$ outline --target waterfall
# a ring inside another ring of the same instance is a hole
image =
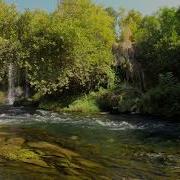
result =
[[[15,100],[15,88],[14,75],[13,70],[14,72],[14,67],[12,63],[10,63],[8,67],[8,103],[9,105],[13,105]]]
[[[26,81],[25,94],[25,98],[29,98],[29,86],[27,82]]]
[[[28,74],[28,73],[26,68],[25,81],[25,98],[29,98],[29,87]]]
[[[29,85],[27,80],[25,83],[25,98],[29,98]]]

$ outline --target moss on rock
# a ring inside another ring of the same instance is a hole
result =
[[[43,167],[49,167],[46,162],[41,159],[38,154],[28,149],[20,147],[23,145],[25,141],[23,138],[11,138],[6,141],[4,140],[6,139],[0,139],[4,141],[1,141],[0,150],[0,156],[3,158],[10,160],[22,161],[23,162],[32,164],[37,165]]]

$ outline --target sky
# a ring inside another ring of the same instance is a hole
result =
[[[95,2],[101,4],[105,6],[110,6],[116,8],[114,9],[119,9],[117,8],[122,7],[128,9],[135,9],[140,11],[145,14],[150,14],[156,11],[159,7],[164,6],[169,6],[180,7],[180,0],[92,0]],[[11,3],[15,3],[17,6],[19,10],[23,10],[27,8],[34,9],[39,8],[44,9],[49,11],[53,11],[55,9],[57,2],[57,0],[5,0],[6,2]]]

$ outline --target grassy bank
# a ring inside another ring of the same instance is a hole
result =
[[[86,95],[86,94],[81,96],[75,97],[62,97],[56,100],[43,99],[40,103],[39,107],[46,110],[50,110],[58,112],[70,112],[87,113],[97,113],[101,111],[97,102],[97,95],[98,93],[91,92],[91,93]]]
[[[58,112],[71,112],[90,113],[107,112],[118,113],[139,112],[138,105],[139,101],[141,97],[141,92],[138,91],[138,90],[131,87],[130,86],[122,85],[120,89],[120,87],[114,89],[104,90],[106,89],[101,89],[98,91],[89,93],[76,98],[72,97],[63,98],[58,100],[49,100],[45,99],[41,101],[39,107],[46,110],[50,110]],[[70,102],[65,104],[64,102]]]
[[[109,112],[118,114],[125,113],[133,113],[131,112],[137,113],[155,115],[166,117],[176,117],[180,115],[180,84],[169,85],[167,88],[162,85],[160,85],[147,91],[148,92],[143,93],[137,89],[130,86],[126,84],[121,84],[120,86],[113,89],[106,90],[102,89],[96,92],[91,92],[91,93],[76,97],[65,97],[54,100],[50,100],[44,99],[46,100],[41,101],[39,107],[43,109],[48,110],[59,112],[67,112],[90,113]]]

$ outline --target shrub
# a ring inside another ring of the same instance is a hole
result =
[[[86,95],[79,99],[74,101],[74,102],[69,105],[69,107],[63,109],[63,111],[70,112],[76,112],[91,113],[99,112],[100,110],[96,102],[96,100],[95,95],[94,97],[91,93],[90,95]]]
[[[148,91],[143,97],[141,103],[141,111],[145,113],[153,114],[158,115],[162,115],[168,117],[176,116],[180,115],[180,83],[177,83],[177,82],[171,73],[168,73],[164,75],[160,75],[160,82],[158,86]]]
[[[101,109],[106,111],[110,111],[115,112],[113,111],[119,112],[123,112],[121,113],[128,112],[133,112],[131,111],[139,112],[138,105],[139,101],[141,97],[141,92],[127,84],[121,84],[121,85],[112,90],[104,92],[101,96],[98,96],[97,101],[100,108]]]

